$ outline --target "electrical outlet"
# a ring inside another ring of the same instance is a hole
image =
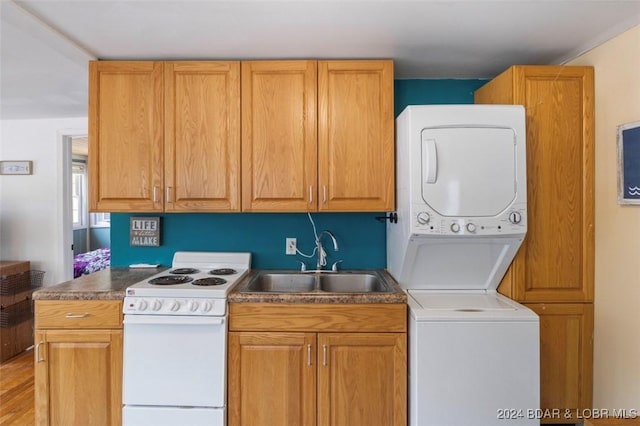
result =
[[[296,238],[286,238],[286,249],[285,251],[286,255],[295,255],[297,250],[297,242]]]

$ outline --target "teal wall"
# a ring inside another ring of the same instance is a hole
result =
[[[108,248],[111,246],[110,239],[110,228],[106,227],[94,227],[90,229],[90,250],[95,250],[101,248]]]
[[[304,260],[310,268],[315,267],[315,259],[306,259],[300,255],[288,256],[284,254],[286,237],[297,237],[298,249],[307,254],[312,253],[314,242],[312,227],[306,214],[229,213],[209,214],[172,214],[152,215],[161,217],[161,247],[129,247],[129,226],[130,214],[114,213],[111,217],[112,266],[126,266],[133,263],[157,263],[170,266],[173,253],[178,250],[207,251],[248,251],[252,253],[252,267],[261,269],[299,268],[298,260]],[[343,260],[342,269],[386,268],[386,240],[385,225],[374,218],[381,213],[312,213],[318,232],[327,228],[336,235],[340,250],[335,254],[327,240],[328,262]],[[473,92],[487,80],[395,80],[395,113],[396,117],[407,105],[426,104],[464,104],[473,103]],[[143,213],[135,216],[150,216]]]

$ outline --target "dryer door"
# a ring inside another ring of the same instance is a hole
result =
[[[498,215],[510,206],[516,197],[516,135],[513,129],[504,127],[483,127],[462,126],[458,127],[438,127],[424,128],[421,133],[422,175],[422,199],[438,214],[449,217],[490,217]]]

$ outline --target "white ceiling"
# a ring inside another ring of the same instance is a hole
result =
[[[344,0],[340,1],[318,0],[277,1],[273,0],[174,0],[168,1],[62,0],[0,0],[0,115],[1,119],[87,116],[87,61],[92,59],[214,59],[313,58],[394,58],[396,78],[491,78],[511,64],[555,64],[562,63],[640,23],[640,0]]]

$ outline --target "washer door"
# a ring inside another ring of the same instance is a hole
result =
[[[444,127],[424,128],[421,133],[422,149],[422,197],[425,203],[440,215],[450,217],[491,217],[499,214],[509,207],[516,197],[516,135],[513,129],[504,127],[481,127],[461,126],[459,127]]]

